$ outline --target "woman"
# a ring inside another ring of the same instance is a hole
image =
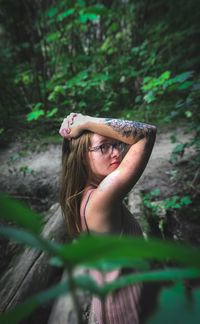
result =
[[[76,237],[82,232],[88,232],[105,233],[125,235],[141,235],[142,231],[139,225],[123,203],[123,199],[137,182],[144,170],[150,157],[155,140],[156,134],[156,127],[154,126],[137,122],[117,119],[91,117],[80,114],[72,113],[64,119],[60,129],[60,135],[64,137],[62,161],[63,169],[62,173],[61,204],[62,210],[66,218],[68,235],[72,238]],[[122,289],[108,296],[105,306],[105,313],[103,315],[101,301],[94,297],[92,301],[91,314],[95,323],[104,323],[106,318],[106,323],[120,324],[139,323],[142,315],[142,303],[143,287],[140,283]],[[102,284],[104,280],[109,281],[115,280],[120,274],[120,271],[113,271],[108,273],[102,278],[101,273],[92,270],[92,274],[98,283]]]

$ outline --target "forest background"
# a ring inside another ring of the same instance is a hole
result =
[[[33,136],[40,141],[42,137],[48,137],[49,142],[57,142],[57,131],[64,116],[74,111],[90,115],[116,117],[143,121],[156,124],[161,132],[169,128],[183,127],[191,136],[190,142],[178,143],[172,154],[171,161],[175,165],[186,149],[191,148],[193,153],[192,158],[185,161],[183,166],[179,164],[173,176],[182,188],[181,197],[173,197],[165,201],[162,207],[183,213],[199,224],[199,165],[200,157],[199,150],[200,116],[199,112],[200,90],[200,2],[196,0],[176,0],[167,2],[163,0],[106,1],[32,0],[0,0],[0,142],[5,148],[13,139],[13,133],[19,141],[26,137],[31,139]],[[151,200],[159,196],[159,192],[155,192],[145,197],[144,202],[150,213],[156,213],[156,207]],[[171,140],[177,142],[175,134]]]

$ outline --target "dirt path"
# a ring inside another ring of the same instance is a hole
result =
[[[133,190],[132,191],[129,201],[132,202],[132,211],[135,213],[140,213],[140,207],[138,201],[139,200],[138,195],[142,192],[148,192],[155,189],[155,188],[159,188],[164,197],[171,193],[172,188],[170,188],[170,173],[174,167],[170,161],[171,153],[178,143],[184,143],[188,141],[191,137],[182,129],[177,128],[175,131],[169,131],[161,133],[158,132],[155,145],[154,146],[153,151],[147,166],[143,174]],[[171,137],[178,133],[177,142],[173,143],[172,144]],[[186,156],[189,152],[185,152]]]

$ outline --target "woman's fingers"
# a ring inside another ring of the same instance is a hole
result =
[[[62,123],[60,128],[59,133],[62,137],[69,138],[69,135],[71,131],[71,127],[69,126],[73,125],[74,121],[74,120],[77,115],[76,113],[72,113],[65,118],[64,119]]]
[[[78,115],[76,113],[72,113],[70,114],[71,120],[70,124],[72,125],[74,121],[74,118]]]
[[[68,136],[70,132],[69,121],[66,117],[63,121],[63,123],[62,123],[60,128],[59,133],[62,137],[66,137]]]

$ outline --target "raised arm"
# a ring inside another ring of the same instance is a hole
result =
[[[59,131],[61,136],[69,139],[71,138],[75,138],[81,135],[84,130],[88,130],[97,134],[116,139],[125,143],[132,145],[136,143],[141,139],[146,138],[149,145],[153,144],[155,139],[156,131],[156,127],[152,125],[147,124],[133,121],[117,119],[107,118],[97,118],[80,114],[72,113],[66,118],[64,120]]]

